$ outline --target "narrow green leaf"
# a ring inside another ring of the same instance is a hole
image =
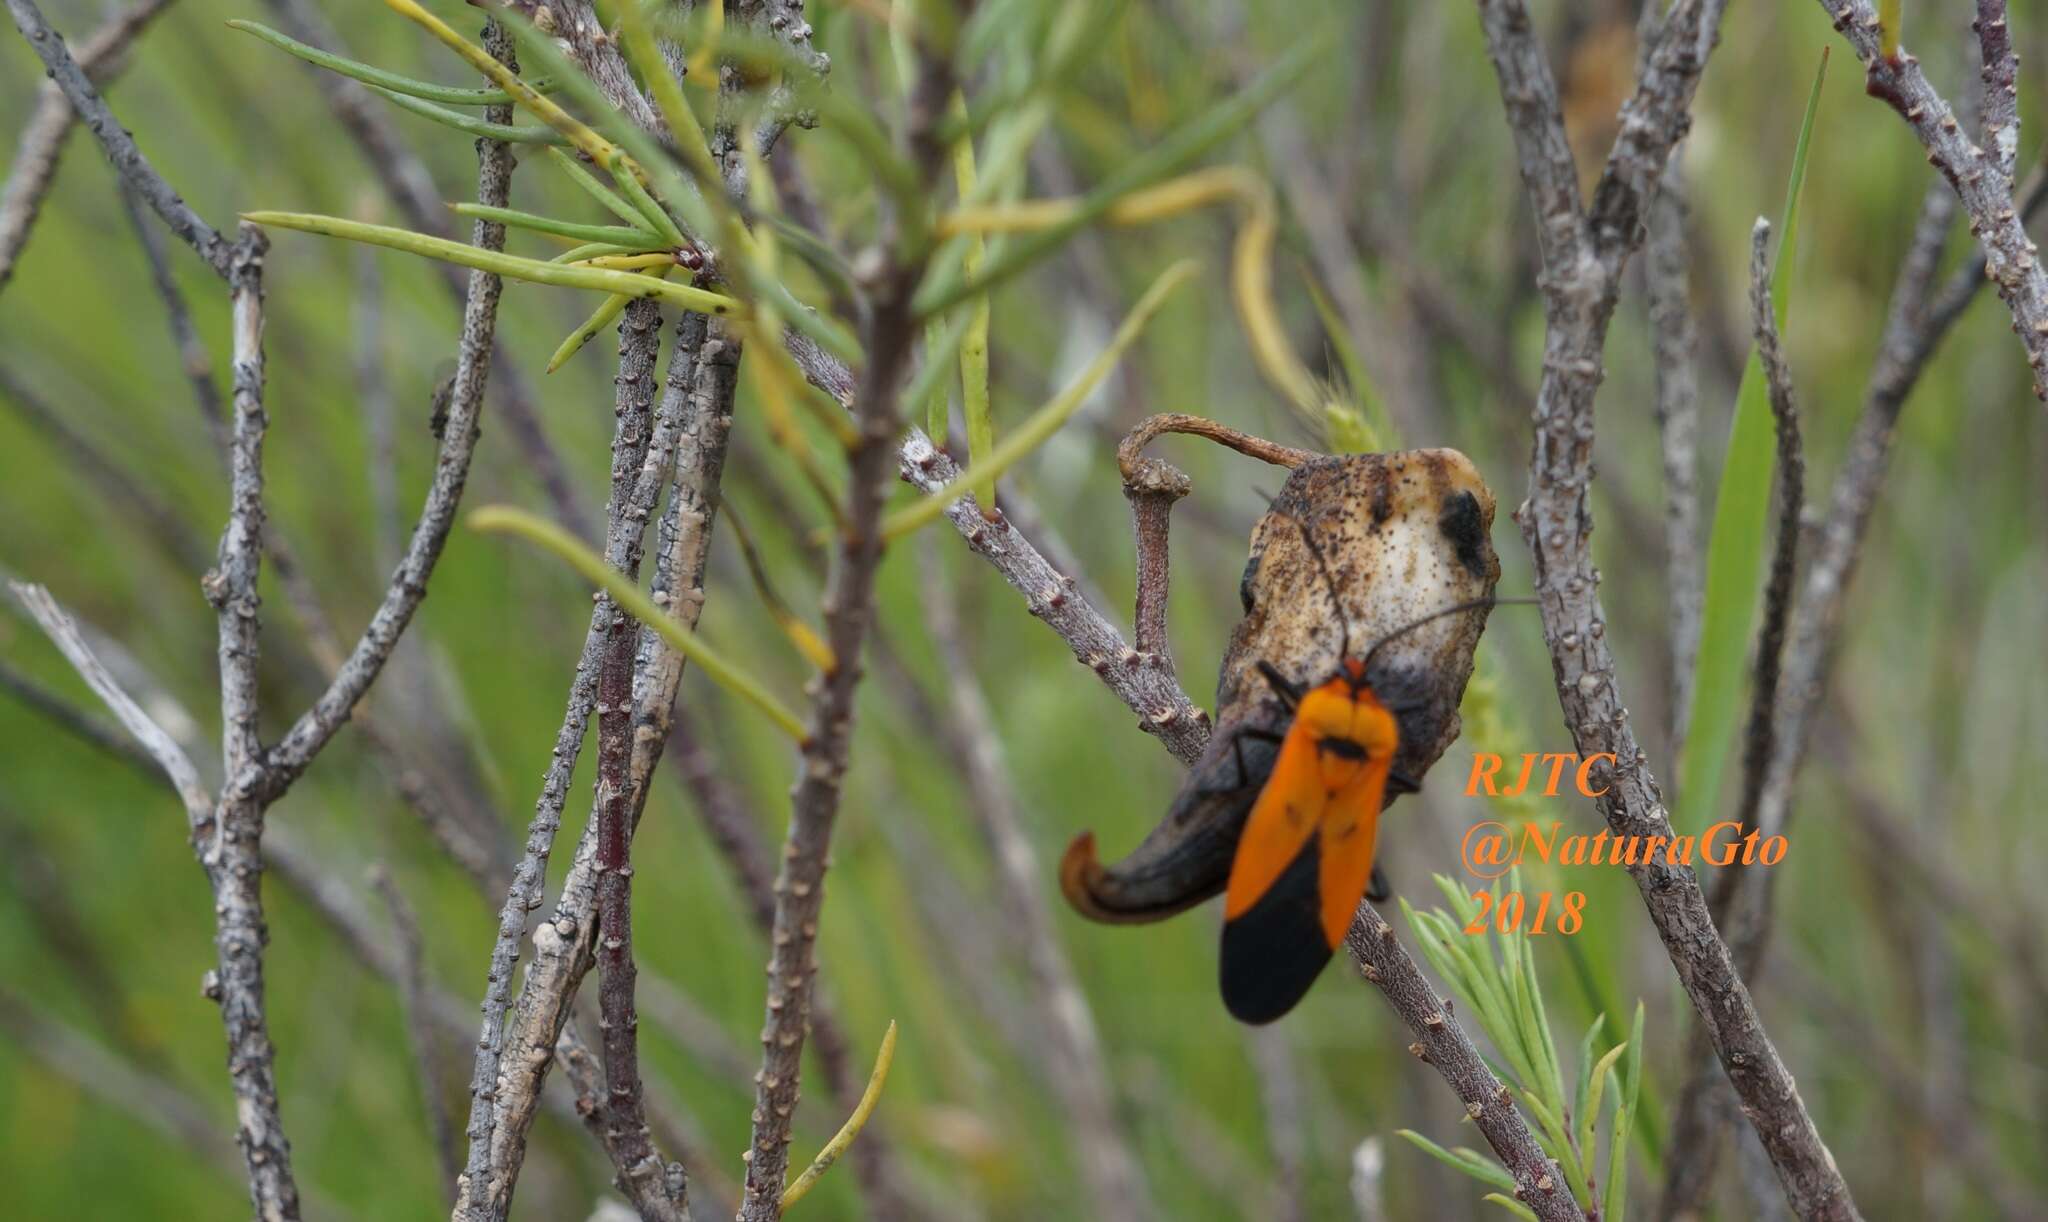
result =
[[[652,629],[713,681],[756,707],[793,738],[804,738],[803,723],[750,675],[709,646],[700,636],[677,623],[626,577],[605,563],[602,557],[556,525],[528,512],[504,506],[489,506],[470,512],[467,523],[473,530],[514,534],[551,552],[608,594],[615,604]]]
[[[1589,1093],[1594,1042],[1604,1025],[1604,1014],[1596,1014],[1580,1044],[1576,1061],[1577,1075],[1573,1098],[1573,1114],[1582,1117],[1587,1114],[1587,1104]]]
[[[633,298],[616,294],[609,297],[574,331],[560,343],[545,367],[545,372],[551,375],[614,321],[621,314]]]
[[[1186,259],[1168,268],[1146,292],[1103,352],[1077,378],[991,451],[985,461],[970,467],[940,491],[891,516],[884,524],[885,539],[898,539],[939,517],[947,507],[979,482],[995,478],[1029,454],[1058,430],[1109,372],[1174,290],[1198,271],[1197,263]]]
[[[1512,1177],[1506,1170],[1484,1160],[1461,1157],[1413,1130],[1401,1129],[1396,1134],[1452,1168],[1492,1185],[1512,1192],[1515,1186]]]
[[[552,160],[571,180],[616,217],[637,229],[643,226],[644,220],[636,209],[597,179],[587,168],[572,155],[560,148],[550,146],[547,151]]]
[[[1594,1137],[1598,1114],[1613,1066],[1627,1050],[1628,1044],[1618,1044],[1604,1055],[1593,1069],[1588,1100],[1577,1118],[1578,1132],[1578,1143],[1588,1165],[1593,1165],[1595,1150]]]
[[[648,246],[639,244],[627,245],[603,242],[592,242],[569,248],[550,258],[548,262],[558,264],[572,264],[603,256],[625,256],[650,252]],[[653,238],[655,248],[660,248],[660,239],[654,235],[648,235]]]
[[[1628,1168],[1625,1155],[1633,1117],[1628,1108],[1618,1105],[1615,1112],[1614,1128],[1609,1140],[1600,1222],[1624,1222],[1628,1187]]]
[[[739,313],[740,303],[724,295],[631,272],[567,266],[485,250],[467,244],[395,228],[322,215],[261,211],[242,214],[242,219],[264,226],[297,230],[396,249],[531,282],[665,300],[689,311],[731,317]]]
[[[559,145],[567,143],[566,137],[545,125],[511,125],[491,122],[371,84],[368,89],[408,112],[472,136],[524,145]]]
[[[1244,89],[1176,129],[1083,196],[1072,214],[1058,223],[1024,235],[1002,255],[984,264],[981,275],[970,285],[958,266],[923,285],[914,300],[914,307],[922,318],[943,312],[973,294],[993,290],[1064,245],[1069,235],[1096,220],[1122,197],[1165,178],[1203,154],[1250,122],[1265,106],[1303,78],[1306,67],[1328,44],[1328,39],[1305,38]]]
[[[612,168],[613,180],[621,190],[623,198],[639,212],[644,220],[669,243],[679,247],[687,244],[687,240],[675,220],[651,194],[630,165],[622,163]]]
[[[256,22],[238,19],[225,22],[228,27],[250,34],[307,62],[380,89],[429,101],[452,105],[479,106],[511,103],[511,95],[502,89],[453,87],[419,80],[334,54],[295,40],[276,30]],[[529,83],[536,92],[544,94],[553,90],[550,82],[536,80]]]
[[[1716,498],[1706,564],[1705,585],[1689,734],[1680,759],[1687,826],[1704,827],[1717,812],[1723,774],[1740,715],[1740,703],[1768,532],[1769,503],[1775,457],[1767,385],[1753,351],[1741,379]],[[1771,274],[1772,305],[1781,331],[1787,322],[1791,273],[1797,247],[1799,206],[1811,136],[1829,57],[1824,47],[1802,121],[1780,226],[1780,249]]]
[[[1512,1214],[1528,1222],[1539,1222],[1538,1217],[1531,1208],[1520,1202],[1500,1193],[1489,1193],[1482,1199],[1500,1206]]]
[[[643,229],[575,223],[512,209],[469,202],[456,202],[448,206],[459,215],[496,222],[522,229],[576,239],[586,243],[607,243],[629,248],[635,253],[668,248],[660,235]]]

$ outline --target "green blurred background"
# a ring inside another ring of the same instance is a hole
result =
[[[1869,1217],[1997,1217],[1987,1176],[2048,1214],[2048,1045],[2043,1045],[2040,875],[2048,856],[2030,770],[2048,754],[2048,689],[2039,676],[2048,580],[2048,430],[2003,309],[1985,293],[1939,352],[1909,404],[1857,580],[1777,887],[1778,935],[1757,995],[1767,1024]],[[1334,43],[1273,113],[1213,157],[1270,173],[1284,201],[1275,290],[1297,351],[1334,380],[1348,335],[1326,330],[1310,289],[1369,307],[1364,388],[1411,443],[1464,449],[1497,491],[1504,595],[1528,590],[1527,555],[1507,514],[1522,496],[1541,333],[1530,222],[1472,6],[1187,0],[1119,6],[1032,158],[1031,196],[1093,184],[1314,28]],[[1354,1217],[1353,1151],[1377,1138],[1384,1217],[1482,1217],[1481,1189],[1391,1136],[1398,1127],[1479,1145],[1380,997],[1335,969],[1260,1052],[1215,997],[1213,911],[1138,930],[1088,925],[1058,901],[1052,863],[1080,829],[1120,856],[1166,808],[1180,770],[999,579],[942,527],[884,564],[880,636],[931,704],[948,701],[917,583],[952,584],[1062,943],[1086,987],[1126,1132],[1162,1218],[1280,1217],[1297,1191],[1309,1218]],[[198,991],[213,956],[207,895],[169,791],[0,696],[0,977],[15,1029],[0,1045],[0,1170],[13,1216],[227,1217],[247,1208],[235,1169],[93,1089],[90,1052],[145,1070],[232,1138],[218,1012]],[[1067,1121],[1045,1079],[1039,1010],[954,758],[884,664],[866,687],[821,934],[822,980],[862,1060],[893,1017],[903,1036],[880,1115],[939,1217],[1089,1217]],[[166,511],[140,515],[0,393],[0,561],[127,646],[215,738],[214,616],[166,538],[211,546],[226,507],[222,481],[104,157],[74,134],[43,219],[0,303],[0,364]],[[1207,275],[1177,296],[1074,422],[1008,479],[1127,623],[1133,555],[1112,440],[1150,411],[1192,411],[1297,445],[1315,442],[1253,367],[1225,285],[1233,218],[1219,210],[1144,229],[1094,232],[996,297],[992,354],[999,429],[1074,377],[1151,279],[1178,257],[1203,259]],[[270,506],[341,632],[358,631],[389,572],[376,498],[378,413],[391,412],[399,515],[409,523],[431,467],[430,393],[451,370],[458,309],[423,260],[278,232],[269,264]],[[398,220],[302,65],[221,24],[270,17],[260,0],[181,0],[142,38],[109,98],[161,171],[216,225],[254,207]],[[315,1213],[416,1218],[445,1210],[397,996],[274,874],[269,975],[285,1120]],[[465,790],[512,844],[529,815],[587,615],[587,588],[530,549],[456,528],[390,699],[433,689],[432,755],[468,754]],[[1868,98],[1840,42],[1818,115],[1788,341],[1805,413],[1811,504],[1824,502],[1867,379],[1891,282],[1930,172],[1897,115]],[[1751,221],[1778,210],[1814,61],[1834,36],[1817,4],[1742,5],[1729,14],[1686,141],[1702,400],[1701,487],[1712,493],[1749,328],[1744,288]],[[751,1063],[765,951],[680,784],[656,785],[637,850],[639,956],[707,1021],[692,1033],[647,1016],[644,1063],[728,1178],[739,1176],[753,1089],[720,1055]],[[1639,275],[1616,317],[1600,404],[1596,544],[1623,688],[1660,778],[1671,778],[1662,481]],[[351,729],[271,813],[387,937],[365,870],[383,862],[420,914],[431,981],[471,1004],[481,991],[495,908],[435,845]],[[1628,878],[1588,866],[1568,878],[1589,896],[1579,981],[1555,938],[1534,943],[1558,1026],[1583,1030],[1590,994],[1648,1005],[1649,1082],[1665,1109],[1678,1097],[1689,1010]],[[1185,444],[1168,448],[1196,480],[1175,531],[1172,640],[1189,694],[1208,704],[1249,530],[1278,474]],[[545,357],[594,303],[572,291],[508,285],[499,329],[584,506],[601,507],[611,423],[611,338],[544,378]],[[786,599],[815,614],[822,516],[744,386],[726,487]],[[1633,65],[1633,6],[1579,0],[1537,4],[1583,163],[1596,164]],[[779,841],[795,757],[776,730],[692,671],[681,699],[764,834]],[[1483,805],[1460,796],[1468,743],[1385,826],[1382,856],[1397,889],[1420,902]],[[808,669],[764,613],[729,531],[719,531],[701,631],[794,700]],[[1483,643],[1518,752],[1569,749],[1533,615],[1503,608]],[[585,1217],[609,1172],[586,1132],[544,1114],[520,1189],[520,1217]],[[835,90],[899,115],[886,40],[857,6],[811,4]],[[354,56],[418,76],[460,83],[460,67],[379,4],[322,4]],[[833,230],[864,233],[877,195],[859,160],[818,132],[788,141]],[[505,423],[490,407],[466,502],[558,512]],[[266,584],[266,734],[311,697],[281,593]],[[1951,97],[1965,89],[1964,18],[1909,4],[1907,40]],[[0,620],[0,659],[86,708],[92,698],[13,606]],[[402,113],[394,119],[449,200],[474,191],[470,140]],[[20,129],[42,75],[13,32],[0,39],[0,134]],[[180,247],[169,256],[223,377],[227,322],[211,275]],[[532,166],[514,178],[514,205],[597,220],[558,178]],[[1300,217],[1330,213],[1352,259],[1338,293]],[[439,1091],[461,1120],[470,1048],[437,1030]],[[806,1159],[842,1119],[808,1081],[794,1154]],[[813,1218],[866,1217],[844,1167],[799,1209]],[[2048,58],[2042,5],[2015,6],[2023,85]],[[100,3],[49,0],[49,19],[75,39],[105,16]],[[89,1043],[62,1058],[22,1037],[25,1024]],[[1719,1215],[1751,1217],[1733,1158]],[[1591,804],[1557,799],[1550,814],[1592,831]],[[2025,88],[2023,156],[2048,117]],[[588,811],[588,750],[564,834]],[[1636,1212],[1652,1210],[1658,1185],[1639,1169]],[[1984,1159],[1960,1156],[1956,1106]],[[473,32],[474,10],[431,6]]]

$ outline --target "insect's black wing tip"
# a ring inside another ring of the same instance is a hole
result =
[[[1375,863],[1365,896],[1367,900],[1377,905],[1387,902],[1392,896],[1391,886],[1382,868]]]
[[[1218,978],[1226,1008],[1237,1020],[1254,1026],[1273,1022],[1293,1009],[1323,970],[1333,953],[1321,926],[1319,896],[1319,850],[1313,837],[1257,904],[1224,926]]]

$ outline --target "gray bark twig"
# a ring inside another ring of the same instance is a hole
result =
[[[136,699],[123,689],[89,646],[74,619],[60,607],[43,586],[10,581],[11,592],[122,726],[166,777],[185,808],[189,824],[195,829],[211,816],[213,798],[196,765],[177,741],[146,713]]]
[[[772,934],[775,910],[775,869],[772,847],[747,809],[745,801],[727,781],[693,719],[677,706],[669,730],[667,753],[675,762],[674,772],[731,876],[747,915],[765,939]],[[811,1039],[826,1088],[841,1112],[850,1112],[858,1103],[865,1081],[854,1061],[851,1045],[828,997],[821,990],[811,997]],[[872,1117],[849,1156],[865,1197],[877,1213],[887,1210],[891,1216],[912,1216],[882,1117]],[[748,1082],[755,1067],[750,1061],[737,1077]],[[713,1063],[724,1063],[724,1056],[711,1056]]]
[[[1669,816],[1622,704],[1591,555],[1590,491],[1595,395],[1603,373],[1602,349],[1627,259],[1643,238],[1639,215],[1684,130],[1693,93],[1717,33],[1723,5],[1715,0],[1679,0],[1643,62],[1635,93],[1623,108],[1620,131],[1590,205],[1582,210],[1555,82],[1521,0],[1480,0],[1481,21],[1524,178],[1535,210],[1542,259],[1546,333],[1544,368],[1535,411],[1529,497],[1516,515],[1534,558],[1535,584],[1561,705],[1581,757],[1611,752],[1615,763],[1597,805],[1616,834],[1672,836]],[[1776,1167],[1794,1212],[1804,1219],[1859,1217],[1846,1185],[1768,1035],[1691,868],[1649,862],[1630,868],[1653,922],[1751,1121]]]
[[[232,254],[231,244],[184,201],[156,170],[128,132],[113,115],[86,72],[73,57],[59,34],[48,26],[34,0],[6,0],[14,21],[80,120],[92,131],[123,180],[161,216],[167,226],[224,280],[229,276]]]
[[[260,888],[262,865],[260,842],[265,802],[240,789],[226,788],[196,846],[214,892],[218,962],[207,992],[220,1004],[229,1046],[229,1074],[237,1098],[238,1140],[247,1162],[255,1211],[264,1221],[297,1219],[301,1205],[280,1114],[264,991],[263,952],[268,939]],[[263,260],[268,244],[260,231],[246,225],[230,253],[228,276],[232,299],[233,365],[230,506],[216,565],[201,583],[219,618],[218,649],[221,694],[223,775],[230,777],[265,769],[258,717],[258,583],[265,523],[262,453],[268,421],[263,398]]]
[[[864,673],[862,654],[875,613],[875,580],[883,550],[881,521],[903,421],[899,396],[918,327],[910,304],[925,269],[925,256],[884,259],[862,330],[866,363],[851,401],[856,430],[847,450],[847,481],[839,538],[825,595],[823,635],[832,661],[814,678],[787,834],[776,881],[761,1059],[740,1222],[778,1222],[786,1185],[790,1138],[816,975],[815,948],[830,841],[837,818],[851,749],[855,694]],[[947,64],[928,58],[921,62],[909,99],[908,143],[921,181],[929,183],[945,151],[933,134],[953,85]]]
[[[472,1074],[464,1184],[455,1217],[485,1219],[505,1216],[524,1150],[525,1126],[518,1123],[500,1135],[503,1111],[525,1107],[525,1124],[538,1100],[539,1077],[532,1078],[532,1096],[512,1089],[523,1080],[519,1068],[501,1069],[514,972],[529,913],[540,906],[546,873],[590,715],[598,700],[599,682],[615,621],[630,640],[631,621],[601,595],[596,600],[533,817],[499,917],[483,1006],[483,1023]],[[612,448],[611,495],[604,553],[607,565],[630,576],[638,573],[646,524],[667,473],[668,451],[655,455],[655,432],[647,401],[636,393],[642,383],[636,379],[621,385]],[[566,996],[539,1049],[543,1058],[550,1056],[568,1012]],[[644,328],[649,321],[643,313],[635,313],[634,324]],[[664,445],[675,444],[672,429]]]
[[[52,79],[38,88],[34,108],[20,135],[4,187],[0,187],[0,287],[4,287],[14,271],[53,181],[76,115],[63,87]],[[122,67],[122,53],[172,0],[142,0],[112,17],[77,47],[76,60],[88,80],[102,86]]]
[[[629,616],[615,612],[606,630],[597,685],[598,774],[593,816],[597,834],[598,965],[605,1146],[617,1161],[618,1183],[643,1218],[672,1222],[688,1218],[687,1183],[681,1163],[666,1162],[655,1151],[646,1118],[638,1056],[638,1020],[635,1002],[637,971],[632,948],[630,840],[635,786],[628,776],[636,711],[634,684],[641,626]],[[622,316],[619,370],[616,380],[620,422],[651,420],[661,320],[659,304],[644,300],[631,303]],[[672,448],[657,459],[649,436],[646,465],[665,477]],[[629,517],[626,529],[637,539],[644,533],[645,519]]]
[[[674,463],[676,490],[661,521],[655,597],[671,607],[680,623],[693,628],[702,605],[702,577],[711,523],[705,509],[720,477],[730,423],[732,378],[724,377],[722,394],[701,399],[698,370],[707,355],[707,319],[692,313],[683,317],[661,400],[645,445],[614,450],[614,500],[606,515],[614,523],[607,541],[607,562],[625,564],[630,543],[636,566],[640,534]],[[592,962],[597,934],[596,825],[587,826],[553,916],[534,931],[534,956],[501,1039],[511,1054],[498,1081],[493,1140],[488,1152],[491,1216],[502,1217],[509,1205],[550,1061],[578,986]],[[541,831],[551,846],[591,705],[612,614],[606,599],[594,614],[528,844],[529,856],[539,844]],[[681,669],[680,658],[654,682],[654,669],[635,662],[634,725],[646,724],[672,704]],[[629,764],[629,833],[646,801],[646,778],[655,762],[637,728]],[[524,912],[538,906],[544,866],[533,875],[530,903],[522,899],[515,931],[524,927]],[[499,949],[516,958],[517,933]],[[686,500],[692,508],[687,527],[682,519]],[[514,906],[508,897],[504,917],[512,920]]]
[[[1645,249],[1645,273],[1655,375],[1655,407],[1663,464],[1667,587],[1669,604],[1669,743],[1682,744],[1687,733],[1704,598],[1698,486],[1698,419],[1697,326],[1690,304],[1687,246],[1688,205],[1680,169],[1681,147],[1674,154],[1648,210]]]
[[[1777,452],[1777,517],[1772,558],[1764,590],[1763,609],[1756,648],[1751,710],[1748,715],[1738,819],[1745,829],[1754,827],[1758,804],[1777,735],[1778,699],[1784,647],[1793,596],[1805,493],[1804,453],[1791,374],[1781,345],[1771,299],[1767,254],[1771,224],[1760,217],[1753,230],[1750,266],[1750,299],[1759,362],[1764,374],[1774,423]],[[1716,878],[1717,897],[1736,884],[1745,871],[1738,862]],[[1737,967],[1746,975],[1756,967],[1737,957]]]
[[[1892,291],[1885,327],[1859,416],[1797,599],[1784,652],[1772,750],[1755,807],[1757,825],[1781,831],[1789,811],[1790,786],[1804,757],[1813,715],[1819,704],[1847,588],[1888,462],[1897,417],[1932,352],[1984,283],[1982,256],[1957,271],[1937,295],[1933,284],[1958,204],[1954,192],[1941,182],[1930,183]],[[1695,1067],[1674,1109],[1673,1147],[1693,1150],[1693,1156],[1670,1164],[1658,1216],[1671,1219],[1696,1210],[1704,1203],[1727,1124],[1734,1116],[1708,1049],[1699,1044],[1687,1058]],[[1738,969],[1747,977],[1761,961],[1761,928],[1767,916],[1767,899],[1753,893],[1770,888],[1770,871],[1746,871],[1726,895],[1717,894]],[[2026,201],[2029,211],[2048,199],[2048,176],[2037,174]]]
[[[1472,1121],[1516,1183],[1513,1196],[1545,1221],[1585,1217],[1556,1163],[1546,1156],[1514,1104],[1508,1087],[1497,1078],[1411,958],[1399,944],[1393,929],[1370,903],[1362,904],[1347,935],[1347,947],[1362,972],[1390,1001],[1416,1039],[1408,1050],[1434,1068],[1455,1091]]]
[[[825,640],[836,663],[819,676],[805,734],[802,763],[793,795],[788,837],[776,883],[776,908],[771,941],[762,1061],[740,1218],[745,1222],[773,1222],[781,1216],[791,1130],[816,969],[813,951],[822,901],[827,849],[837,815],[850,752],[854,695],[863,672],[860,656],[874,613],[874,581],[882,551],[880,525],[899,422],[898,392],[915,329],[908,306],[918,270],[898,268],[875,310],[865,342],[869,362],[855,402],[858,437],[849,450],[845,527],[826,598]],[[925,113],[936,115],[938,100],[919,98]]]
[[[1974,142],[1910,53],[1882,54],[1878,15],[1868,0],[1821,0],[1821,4],[1866,68],[1866,90],[1898,112],[1927,151],[1928,160],[1951,186],[1986,257],[1986,272],[2011,315],[2033,373],[2035,396],[2048,400],[2048,276],[2020,218],[2015,178],[2018,127],[2014,60],[2003,0],[1987,0],[1977,5],[1977,23],[1987,95],[1983,113],[1985,145]]]

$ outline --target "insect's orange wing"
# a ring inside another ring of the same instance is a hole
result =
[[[1270,774],[1240,835],[1225,893],[1225,920],[1233,922],[1251,911],[1293,865],[1320,824],[1326,797],[1317,763],[1316,735],[1306,721],[1297,718],[1284,738]]]
[[[1392,756],[1384,755],[1367,761],[1353,780],[1337,793],[1326,806],[1319,832],[1321,914],[1323,931],[1331,951],[1341,944],[1369,885],[1374,865],[1377,826]]]
[[[1373,865],[1377,822],[1392,757],[1392,719],[1368,691],[1355,691],[1341,678],[1305,694],[1242,834],[1227,888],[1219,983],[1231,1014],[1249,1023],[1270,1022],[1290,1010],[1313,983],[1344,936],[1369,883]]]

